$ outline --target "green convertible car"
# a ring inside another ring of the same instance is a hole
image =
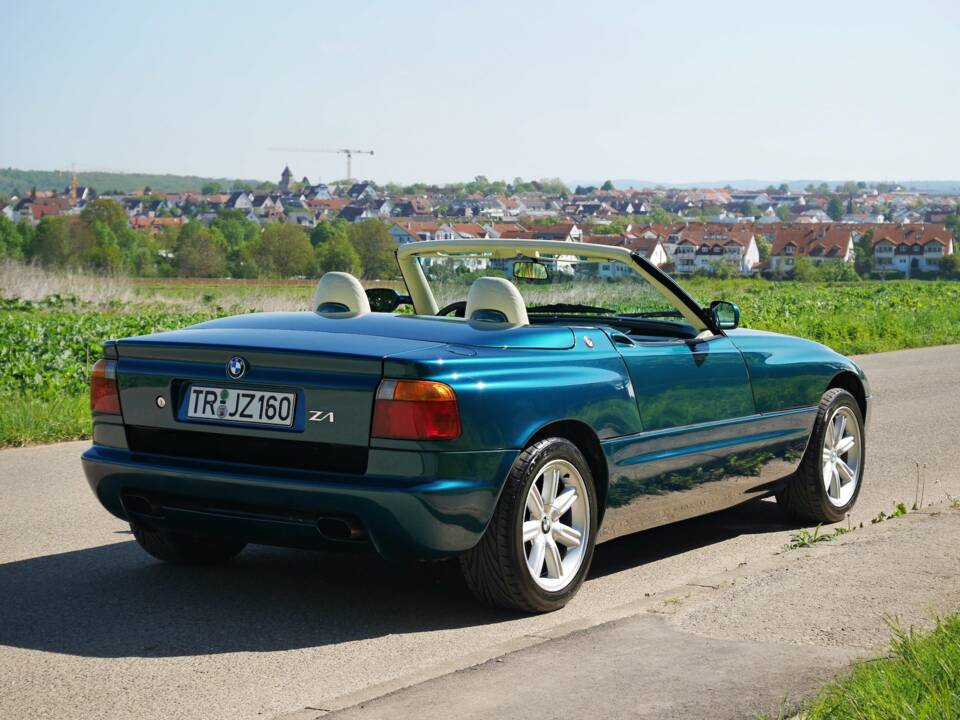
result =
[[[108,511],[128,522],[145,551],[168,562],[199,564],[227,561],[249,543],[328,549],[371,549],[388,558],[428,559],[458,556],[467,583],[480,600],[536,613],[561,608],[583,584],[597,542],[772,495],[790,515],[812,523],[840,521],[856,501],[862,483],[871,392],[863,373],[852,361],[813,341],[738,328],[739,308],[724,301],[701,307],[669,277],[628,248],[554,241],[500,240],[410,242],[396,252],[406,291],[367,289],[345,272],[323,276],[308,312],[246,314],[205,322],[185,329],[107,342],[91,379],[94,443],[81,459],[91,488]]]

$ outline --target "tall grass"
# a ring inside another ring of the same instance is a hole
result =
[[[50,270],[35,264],[27,264],[3,259],[0,263],[0,298],[40,302],[52,297],[64,298],[68,303],[88,306],[92,309],[107,308],[114,312],[126,310],[136,312],[146,305],[162,305],[171,309],[194,312],[223,308],[238,312],[303,310],[309,307],[314,281],[238,281],[209,279],[132,279],[124,276],[91,274],[82,271]]]
[[[16,394],[5,392],[0,394],[0,447],[19,446],[28,444],[90,438],[91,420],[88,394],[66,393],[48,397],[43,395],[38,396],[25,393]]]
[[[953,615],[939,621],[931,633],[917,633],[894,626],[890,657],[857,665],[851,675],[824,688],[801,715],[806,720],[862,720],[913,719],[946,720],[960,718],[960,616]]]
[[[54,295],[75,298],[82,302],[98,304],[119,303],[128,303],[137,299],[133,283],[129,278],[118,276],[106,276],[74,271],[57,271],[45,269],[36,264],[26,264],[6,259],[0,261],[0,298],[40,301]]]

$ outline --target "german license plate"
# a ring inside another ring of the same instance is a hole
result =
[[[190,389],[187,410],[187,418],[204,419],[227,422],[274,425],[289,427],[294,423],[296,395],[291,393],[193,385]]]

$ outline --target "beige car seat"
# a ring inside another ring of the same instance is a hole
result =
[[[352,316],[371,312],[368,299],[360,282],[352,274],[341,272],[328,272],[322,276],[317,285],[313,298],[313,308],[317,313],[334,316]]]
[[[471,321],[506,323],[513,325],[528,325],[529,321],[525,303],[517,288],[510,282],[502,278],[482,277],[474,281],[467,295],[465,317]]]

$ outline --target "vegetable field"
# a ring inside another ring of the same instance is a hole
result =
[[[103,340],[186,326],[215,316],[261,309],[303,309],[312,290],[308,285],[278,287],[273,302],[262,296],[272,288],[259,287],[248,306],[233,286],[206,285],[199,296],[178,283],[167,296],[161,283],[155,281],[146,293],[126,290],[122,299],[107,297],[97,301],[53,294],[41,300],[0,298],[0,446],[89,436],[89,417],[85,398],[88,370],[99,355]],[[732,280],[694,279],[683,284],[703,305],[714,299],[727,299],[741,306],[743,326],[815,339],[847,355],[960,342],[960,283],[945,281],[881,281],[826,284]],[[575,301],[631,312],[631,283],[577,284]],[[564,285],[523,288],[528,301],[540,304],[570,300]]]

